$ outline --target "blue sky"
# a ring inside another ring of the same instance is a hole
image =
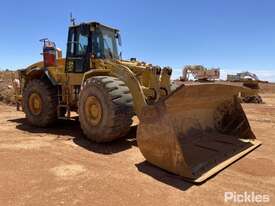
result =
[[[184,65],[189,64],[202,64],[209,67],[221,67],[223,78],[226,73],[233,73],[248,70],[257,74],[260,78],[271,81],[275,81],[275,1],[269,0],[196,0],[189,1],[181,0],[162,1],[158,0],[107,0],[103,1],[85,0],[72,1],[68,0],[50,0],[44,1],[36,0],[20,1],[10,0],[1,2],[0,23],[1,27],[0,34],[0,68],[22,68],[41,59],[41,45],[39,39],[46,37],[56,42],[57,46],[63,49],[63,55],[66,51],[67,29],[69,22],[69,13],[72,11],[78,22],[95,20],[120,29],[123,41],[123,57],[128,58],[132,57],[161,66],[169,65],[174,68],[174,77],[179,76]]]

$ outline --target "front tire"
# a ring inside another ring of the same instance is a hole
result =
[[[109,142],[124,136],[129,132],[130,126],[132,123],[132,118],[134,114],[133,109],[133,99],[128,87],[122,81],[117,78],[108,76],[98,76],[90,78],[86,81],[80,94],[79,107],[79,118],[81,127],[83,131],[87,138],[93,141],[98,142]]]

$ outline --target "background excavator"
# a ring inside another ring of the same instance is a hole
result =
[[[247,72],[242,72],[235,74],[237,75],[232,75],[228,74],[227,77],[227,81],[242,81],[249,80],[260,81],[256,74],[246,71]]]
[[[55,123],[57,119],[70,119],[72,111],[78,113],[81,127],[86,137],[92,141],[99,142],[109,142],[122,137],[129,131],[133,116],[137,115],[140,122],[137,129],[137,145],[147,161],[168,171],[179,175],[193,182],[202,182],[260,145],[260,142],[256,140],[242,107],[237,97],[239,92],[248,90],[246,88],[232,85],[211,83],[203,84],[198,83],[184,84],[176,88],[171,86],[173,82],[170,80],[172,69],[168,67],[162,68],[133,59],[130,61],[122,60],[117,47],[122,44],[119,31],[96,22],[73,25],[69,27],[66,58],[62,58],[61,50],[57,49],[54,43],[47,39],[43,39],[43,60],[19,71],[20,87],[20,92],[17,96],[18,102],[22,104],[23,109],[30,124],[40,127],[46,127]]]
[[[262,82],[257,76],[256,74],[246,71],[247,72],[242,72],[238,73],[235,75],[227,75],[227,81],[234,83],[237,85],[241,85],[252,89],[248,92],[245,92],[241,93],[241,98],[244,103],[255,103],[260,104],[264,102],[259,94],[259,90],[260,88],[259,83]]]
[[[194,80],[202,82],[205,81],[214,81],[219,79],[220,77],[220,69],[218,68],[214,68],[208,69],[205,67],[201,65],[188,65],[184,67],[182,71],[182,75],[180,78],[181,81],[186,81],[190,80],[190,76],[191,74],[194,79]]]

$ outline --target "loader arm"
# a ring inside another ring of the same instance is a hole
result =
[[[126,66],[109,61],[106,61],[107,65],[108,65],[112,68],[111,73],[111,75],[115,76],[123,81],[128,87],[133,97],[134,109],[134,110],[138,117],[140,115],[143,107],[147,105],[145,96],[140,83],[133,72]]]
[[[147,85],[142,85],[136,74],[128,67],[124,65],[117,61],[105,61],[105,66],[109,67],[110,75],[114,76],[122,80],[126,84],[130,91],[133,97],[134,106],[134,110],[138,117],[141,113],[142,109],[150,104],[153,104],[157,102],[161,99],[164,98],[171,93],[171,88],[170,81],[172,70],[170,67],[165,67],[162,69],[159,67],[155,66],[140,68],[142,74],[146,74],[146,79],[150,83]],[[154,99],[150,99],[151,96]]]

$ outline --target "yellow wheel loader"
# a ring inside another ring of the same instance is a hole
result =
[[[20,81],[20,94],[17,99],[22,99],[22,106],[28,120],[33,126],[44,127],[51,125],[58,119],[71,119],[71,112],[77,112],[82,130],[88,139],[97,142],[108,142],[123,137],[129,131],[133,116],[137,115],[140,121],[137,131],[137,141],[140,151],[149,162],[163,169],[181,176],[193,182],[201,182],[224,168],[239,158],[260,145],[251,130],[245,114],[239,101],[238,94],[246,89],[241,87],[223,84],[215,84],[211,83],[203,84],[198,83],[186,84],[177,87],[170,79],[172,71],[169,67],[162,68],[132,59],[128,61],[122,60],[117,48],[121,43],[119,31],[96,22],[74,25],[69,27],[66,58],[62,58],[61,50],[56,48],[55,43],[43,38],[43,61],[34,64],[23,70],[19,71]]]

